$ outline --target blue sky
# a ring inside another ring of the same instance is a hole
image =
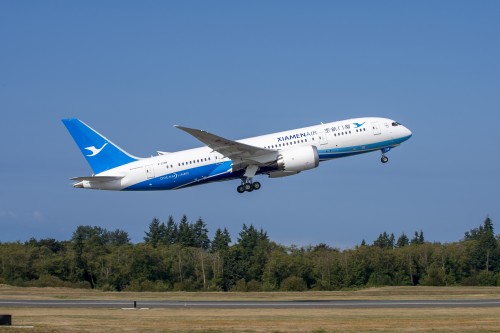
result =
[[[0,6],[0,142],[2,153],[0,168],[0,242],[44,238],[69,239],[78,225],[98,225],[110,230],[125,229],[135,243],[141,241],[153,216],[165,221],[170,214],[178,221],[184,213],[192,221],[202,216],[212,235],[218,227],[227,227],[235,241],[244,222],[266,230],[271,239],[285,245],[326,243],[342,249],[373,240],[383,231],[410,235],[422,229],[427,240],[445,242],[462,239],[464,232],[480,225],[488,214],[500,228],[499,136],[500,104],[500,1],[258,1],[250,2],[220,1],[178,2],[156,1],[1,1]],[[237,181],[206,185],[177,191],[126,193],[73,189],[68,178],[92,173],[60,120],[67,117],[79,117],[135,156],[150,156],[158,150],[173,151],[201,146],[194,138],[172,127],[176,124],[204,129],[232,139],[236,139],[359,116],[381,116],[395,119],[412,129],[414,137],[389,153],[390,163],[382,166],[376,153],[332,161],[297,176],[279,179],[257,178],[264,185],[261,191],[241,195],[236,192]]]

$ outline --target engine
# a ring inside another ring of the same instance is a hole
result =
[[[269,173],[269,176],[273,178],[287,176],[296,174],[303,171],[315,168],[319,165],[319,157],[317,149],[315,146],[306,146],[288,150],[281,151],[277,161],[277,171]]]

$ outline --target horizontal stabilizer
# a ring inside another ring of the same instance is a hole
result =
[[[70,180],[79,181],[99,182],[108,182],[118,180],[124,178],[124,176],[89,176],[85,177],[78,177],[70,178]]]

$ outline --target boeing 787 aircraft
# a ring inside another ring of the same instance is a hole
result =
[[[141,158],[130,155],[105,137],[78,119],[62,119],[63,122],[93,170],[93,176],[71,178],[74,187],[104,190],[117,190],[136,191],[177,189],[219,181],[240,179],[241,183],[236,189],[240,193],[261,189],[261,184],[253,180],[254,176],[265,174],[272,178],[290,176],[319,166],[320,162],[338,158],[376,151],[381,151],[381,163],[389,162],[386,153],[411,137],[413,133],[400,123],[386,118],[366,117],[339,121],[291,130],[235,141],[200,130],[179,126],[175,126],[203,142],[207,146],[175,152],[164,152],[158,151],[158,155],[148,158]]]

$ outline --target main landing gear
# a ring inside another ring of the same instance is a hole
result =
[[[257,165],[250,165],[246,167],[245,172],[242,178],[241,184],[237,188],[238,193],[251,192],[254,190],[258,190],[261,188],[261,184],[258,182],[253,182],[253,178],[256,174],[259,168]]]
[[[238,193],[251,192],[254,190],[258,190],[261,188],[261,184],[258,182],[252,182],[251,178],[247,179],[242,179],[242,184],[237,187],[237,189]]]
[[[381,162],[385,164],[386,163],[389,161],[389,158],[384,154],[390,151],[391,150],[390,146],[389,148],[382,148],[381,151],[382,156],[381,158]]]

